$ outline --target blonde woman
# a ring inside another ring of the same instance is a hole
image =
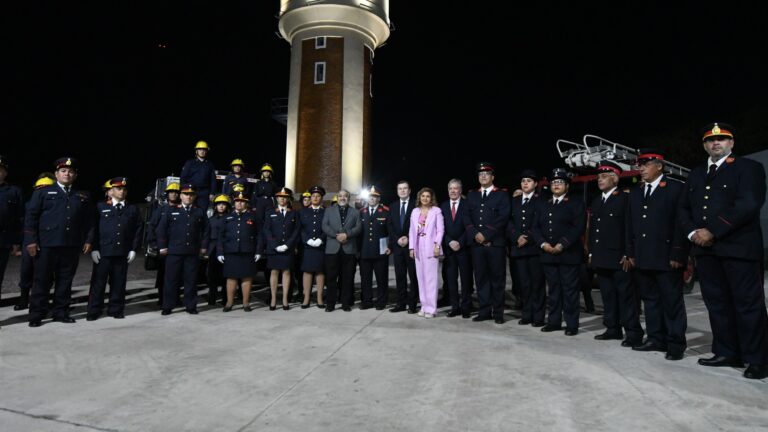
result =
[[[441,210],[437,205],[434,191],[430,188],[422,188],[417,195],[418,206],[413,211],[411,215],[409,234],[410,257],[415,259],[421,309],[418,315],[427,318],[436,317],[438,282],[438,276],[439,258],[442,254],[441,245],[444,233],[444,222]]]

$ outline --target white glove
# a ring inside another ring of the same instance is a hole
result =
[[[99,251],[92,251],[91,253],[91,257],[94,263],[97,264],[98,264],[101,258],[100,253]]]
[[[315,238],[316,245],[314,246],[318,247],[322,245],[323,243],[322,239],[318,238],[316,240]]]
[[[256,254],[255,257],[255,262],[257,262],[261,259],[261,255],[260,254]]]
[[[222,255],[221,255],[217,257],[217,260],[221,263],[223,264],[225,260],[225,257]]]
[[[136,256],[136,252],[134,251],[130,251],[127,257],[127,263],[130,264],[134,260]]]
[[[281,245],[275,248],[277,252],[281,253],[286,251],[288,250],[288,246],[286,245]]]
[[[315,246],[314,241],[313,239],[309,239],[311,240],[307,240],[306,244],[310,246]]]

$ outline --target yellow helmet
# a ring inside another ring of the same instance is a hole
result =
[[[224,194],[219,194],[219,195],[215,197],[214,202],[215,205],[221,203],[231,204],[230,200],[228,196]]]
[[[338,201],[338,196],[336,195],[335,194],[332,198],[332,202],[335,203],[339,202]]]
[[[266,163],[264,164],[263,164],[260,170],[261,172],[266,171],[274,172],[273,171],[273,169],[271,165],[272,164]]]
[[[175,183],[171,183],[166,186],[165,191],[166,193],[171,191],[180,192],[180,185],[181,184],[173,182]]]
[[[238,165],[242,167],[245,165],[241,158],[235,158],[230,164],[230,166],[233,166]]]
[[[198,141],[195,147],[196,150],[201,149],[209,150],[209,146],[208,146],[207,142],[200,140],[202,141]]]
[[[244,192],[245,190],[245,186],[241,184],[237,183],[239,184],[235,184],[232,188],[232,191],[235,193],[240,192]]]
[[[111,180],[112,179],[108,180],[102,185],[102,189],[105,190],[112,189]]]
[[[48,177],[42,177],[37,180],[34,185],[36,189],[48,186],[50,186],[54,184],[54,180]]]
[[[306,191],[302,193],[302,198],[309,198],[311,197],[311,193],[308,191]]]

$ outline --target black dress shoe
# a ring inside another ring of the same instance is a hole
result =
[[[643,342],[625,339],[621,342],[621,346],[624,347],[635,347],[643,344],[641,343]]]
[[[52,322],[69,323],[74,323],[77,321],[76,320],[70,317],[61,317],[57,318],[53,318]]]
[[[198,314],[198,310],[196,309],[186,309],[186,312],[189,314],[195,315]]]
[[[408,309],[407,313],[410,314],[414,314],[418,313],[418,310],[414,307],[412,308],[408,308]]]
[[[471,313],[467,312],[463,312],[462,314],[462,318],[464,319],[468,319],[471,318]]]
[[[307,309],[311,306],[310,305],[309,303],[305,304],[301,304],[300,308],[303,309]]]
[[[530,320],[524,319],[520,319],[518,322],[519,325],[527,325],[532,324],[532,321]]]
[[[768,378],[768,365],[751,365],[744,371],[744,377],[750,379],[763,379]]]
[[[225,305],[222,310],[224,312],[228,312],[232,311],[233,306],[227,305]]]
[[[334,308],[336,307],[328,305],[326,306],[325,307],[325,312],[332,312],[336,309]]]
[[[594,336],[595,341],[596,340],[622,340],[623,336],[618,333],[605,331],[604,333]]]
[[[252,307],[249,305],[245,305],[243,308],[244,311],[246,312],[250,312],[252,311]]]
[[[744,363],[739,359],[734,358],[730,358],[723,356],[718,356],[716,355],[708,359],[699,359],[698,364],[703,366],[718,367],[744,367]]]
[[[26,304],[16,304],[18,305],[14,305],[13,310],[16,311],[24,310],[28,308],[28,305]]]
[[[385,308],[386,307],[382,305],[378,305],[374,308],[378,311],[384,310]]]
[[[98,319],[99,317],[99,315],[92,314],[88,314],[86,317],[86,320],[89,321],[94,321]]]
[[[474,322],[478,322],[490,320],[493,318],[489,315],[485,315],[485,316],[478,315],[471,320]]]
[[[272,306],[274,305],[270,305],[269,308],[270,311],[275,311],[276,309],[276,305]]]
[[[365,310],[369,309],[373,307],[370,303],[361,303],[359,307],[360,310]]]
[[[321,309],[325,309],[326,307],[326,305],[324,304],[318,304],[320,303],[316,304],[317,307]]]
[[[348,306],[342,306],[342,310],[345,312],[351,312],[351,306],[347,305]]]
[[[388,310],[393,313],[394,313],[406,311],[406,307],[404,306],[396,306]]]
[[[532,325],[532,327],[537,327],[535,328],[542,327],[543,327],[547,324],[544,322],[534,322],[530,325]]]
[[[290,306],[288,305],[283,305],[282,308],[283,310],[288,311],[290,308]]]
[[[574,336],[578,334],[578,329],[566,329],[564,333],[567,336]]]
[[[677,353],[667,352],[664,359],[668,360],[675,361],[683,359],[684,355],[681,351],[681,353]]]
[[[115,319],[124,319],[125,317],[124,313],[123,312],[119,312],[119,313],[110,314],[109,316],[110,316]]]
[[[164,315],[170,315],[172,312],[172,310],[170,309],[163,309],[161,314]]]
[[[562,330],[562,327],[560,326],[556,326],[547,324],[542,327],[541,326],[541,331],[544,332],[552,332]]]
[[[43,323],[39,320],[32,320],[34,321],[30,321],[28,325],[30,326],[28,327],[40,327],[42,324]]]
[[[504,324],[505,321],[503,317],[499,317],[494,320],[496,324]]]
[[[461,313],[460,311],[452,310],[445,315],[448,317],[455,317],[461,315]]]
[[[635,346],[632,347],[633,350],[638,351],[646,352],[653,351],[666,352],[666,349],[657,345],[651,341],[646,341],[646,342],[639,345]]]

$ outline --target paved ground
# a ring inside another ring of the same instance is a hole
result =
[[[637,353],[613,343],[592,340],[602,329],[599,315],[582,314],[580,335],[544,334],[535,328],[516,325],[516,312],[510,311],[505,325],[440,316],[431,320],[376,310],[326,313],[317,308],[270,312],[259,302],[250,314],[237,309],[228,314],[201,305],[201,314],[193,317],[182,312],[163,318],[155,308],[151,278],[140,278],[130,283],[131,301],[125,320],[103,319],[73,324],[47,323],[37,330],[26,326],[24,313],[0,307],[0,431],[294,431],[298,430],[431,431],[589,430],[722,431],[768,430],[768,382],[744,380],[739,369],[699,367],[696,358],[708,352],[711,335],[698,289],[686,297],[689,320],[687,357],[679,362],[666,361],[661,353]],[[72,316],[83,317],[83,303],[76,303]],[[83,300],[82,288],[74,297]]]

